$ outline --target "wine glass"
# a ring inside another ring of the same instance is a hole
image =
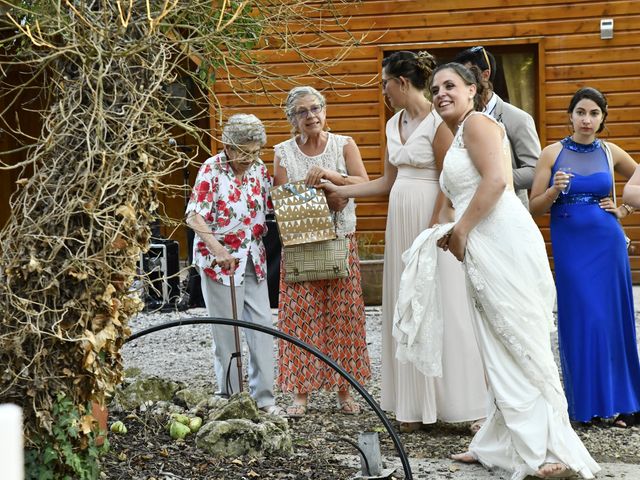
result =
[[[565,195],[568,194],[571,186],[571,180],[573,176],[572,172],[572,168],[568,167],[561,167],[557,170],[568,175],[568,182],[566,186],[562,191],[561,189],[561,194]]]

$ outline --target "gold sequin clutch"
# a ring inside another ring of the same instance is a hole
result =
[[[335,225],[325,197],[324,191],[305,185],[304,181],[297,181],[284,184],[271,189],[271,197],[273,202],[275,214],[281,240],[283,246],[289,246],[317,242],[336,238]]]

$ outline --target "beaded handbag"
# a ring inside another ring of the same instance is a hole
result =
[[[345,237],[339,237],[331,240],[284,247],[285,282],[297,282],[346,278],[349,274],[349,239]]]

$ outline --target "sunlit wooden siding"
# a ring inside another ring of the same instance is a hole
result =
[[[455,47],[461,49],[474,45],[494,46],[506,44],[530,42],[538,45],[538,109],[536,118],[543,146],[568,134],[566,109],[570,97],[579,87],[587,85],[599,88],[608,95],[610,105],[607,138],[628,151],[636,161],[640,161],[640,1],[630,1],[490,0],[427,2],[420,0],[364,0],[355,8],[349,9],[348,29],[354,37],[366,36],[363,46],[355,48],[342,63],[320,78],[303,78],[308,66],[297,61],[293,54],[269,58],[269,52],[263,53],[283,75],[297,76],[295,83],[309,83],[324,91],[328,99],[328,118],[332,131],[353,136],[360,147],[369,174],[373,178],[381,174],[384,139],[385,114],[378,77],[383,52],[388,50]],[[253,112],[267,123],[270,146],[289,137],[289,127],[278,104],[285,96],[280,92],[272,92],[271,99],[262,93],[245,95],[242,102],[227,85],[220,83],[215,87],[227,114],[240,111]],[[372,234],[376,240],[383,238],[387,207],[385,198],[362,199],[358,205],[358,232]],[[640,249],[640,215],[634,215],[624,221],[626,231]],[[614,18],[614,39],[600,39],[600,22],[602,18]],[[338,48],[326,46],[306,52],[315,58],[330,58],[338,53]],[[635,281],[640,281],[640,255],[631,255]],[[548,220],[546,216],[537,220],[545,238],[549,242]],[[352,86],[336,84],[331,76],[347,74]],[[325,27],[346,41],[348,35],[326,22]],[[293,82],[282,81],[277,87],[285,91]],[[270,150],[263,155],[270,163],[273,154]],[[617,190],[620,195],[623,182],[618,178]]]
[[[632,0],[599,1],[587,0],[569,2],[557,0],[450,0],[446,2],[429,2],[422,0],[363,0],[357,7],[348,9],[350,34],[357,38],[366,35],[362,45],[352,50],[343,62],[331,68],[319,78],[308,77],[309,65],[301,62],[293,52],[277,55],[268,50],[261,53],[284,77],[266,96],[255,80],[243,78],[241,84],[234,80],[237,89],[247,92],[239,98],[227,82],[219,80],[215,87],[226,116],[241,111],[254,113],[266,122],[269,136],[268,147],[289,137],[289,128],[280,105],[288,88],[295,84],[311,84],[323,90],[328,100],[328,122],[334,132],[353,136],[360,148],[368,171],[372,179],[381,174],[384,143],[385,112],[378,78],[383,51],[402,49],[464,48],[474,45],[495,46],[507,43],[530,43],[538,45],[539,61],[538,109],[536,117],[543,145],[558,140],[568,133],[565,111],[570,95],[580,86],[589,85],[599,88],[608,95],[610,106],[607,135],[609,139],[629,151],[636,161],[640,161],[640,2]],[[385,198],[362,199],[358,205],[358,229],[378,239],[383,237],[387,207]],[[8,197],[14,188],[17,171],[0,171],[0,226],[9,216]],[[627,232],[637,245],[637,255],[631,255],[635,281],[640,281],[640,215],[636,214],[624,220]],[[184,199],[179,190],[172,196],[163,196],[167,213],[179,219],[184,209]],[[337,46],[322,46],[306,52],[312,58],[334,58],[341,52]],[[614,39],[600,40],[599,27],[601,18],[614,18]],[[179,228],[171,235],[181,242],[181,257],[186,257],[185,232]],[[346,40],[347,35],[325,18],[321,22],[337,36]],[[3,152],[15,146],[9,136],[2,134],[0,140]],[[538,220],[545,239],[549,241],[548,216]],[[21,153],[2,158],[7,163],[18,163]],[[175,185],[182,182],[181,171],[171,177]],[[263,157],[272,162],[272,151],[268,148]],[[350,84],[336,82],[335,76],[345,78]],[[195,170],[191,169],[190,183],[195,179]],[[213,117],[211,124],[216,126],[220,119]],[[172,228],[164,228],[164,234],[171,234]],[[623,183],[619,178],[618,189],[620,194]],[[37,123],[22,121],[27,126]]]

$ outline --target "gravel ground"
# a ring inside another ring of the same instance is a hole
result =
[[[353,448],[341,439],[347,437],[356,441],[358,432],[369,430],[379,431],[382,450],[388,464],[402,471],[390,438],[384,431],[377,417],[369,410],[364,409],[360,416],[347,416],[336,413],[335,396],[319,391],[311,396],[309,413],[305,418],[291,424],[297,456],[316,456],[316,463],[322,457],[318,471],[281,478],[351,478],[358,469],[357,457],[353,455]],[[136,368],[147,374],[180,381],[213,392],[215,387],[211,348],[212,338],[210,326],[183,326],[149,334],[126,345],[123,350],[125,368]],[[480,467],[455,464],[448,460],[449,454],[464,450],[470,440],[467,424],[451,425],[437,423],[427,430],[400,436],[411,462],[414,478],[478,479],[493,478],[509,478],[494,472],[488,472]],[[640,428],[625,429],[604,426],[576,427],[578,433],[593,456],[604,468],[599,478],[640,479]],[[366,387],[374,398],[379,398],[381,328],[380,307],[367,307],[367,336],[372,368],[372,379]],[[186,312],[154,313],[140,314],[130,322],[133,333],[178,318],[206,316],[205,309],[192,309]],[[288,396],[276,391],[278,403],[284,407],[290,403]],[[349,473],[335,474],[336,465],[343,465]],[[219,478],[248,478],[240,473],[236,476],[229,473]],[[218,476],[188,476],[183,478],[218,478]],[[334,473],[326,476],[320,474],[323,468]],[[303,462],[297,468],[314,469]],[[272,478],[271,473],[262,477]],[[114,476],[109,478],[127,478]]]

